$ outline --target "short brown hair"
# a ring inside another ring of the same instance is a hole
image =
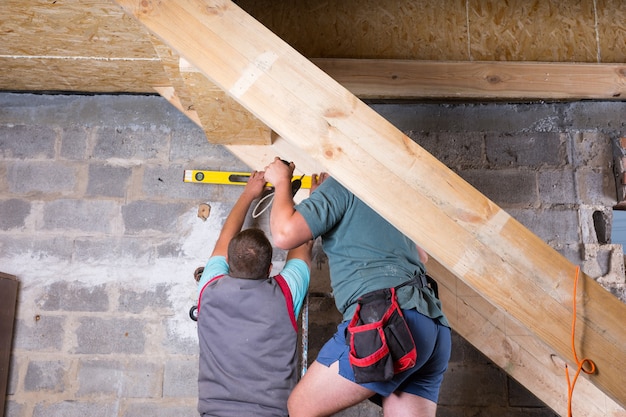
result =
[[[228,246],[228,253],[229,275],[236,278],[257,279],[263,279],[268,277],[272,258],[273,251],[272,246],[265,234],[262,230],[255,228],[250,228],[240,232],[231,239]]]

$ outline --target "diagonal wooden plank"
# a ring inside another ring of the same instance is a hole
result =
[[[553,350],[507,313],[492,305],[466,284],[444,268],[434,258],[428,264],[429,273],[436,278],[439,283],[441,300],[453,328],[463,337],[520,383],[524,385],[547,405],[561,415],[567,415],[567,386],[565,376],[565,361]],[[262,169],[267,161],[277,154],[294,161],[303,173],[319,172],[321,167],[312,159],[282,138],[277,137],[271,146],[229,146],[229,150],[254,169]],[[577,384],[572,404],[577,416],[599,416],[626,417],[626,410],[604,393],[587,379],[581,378]],[[304,198],[307,194],[301,194],[298,198]]]
[[[440,295],[446,313],[453,328],[463,337],[520,383],[524,385],[547,405],[561,415],[567,415],[567,386],[565,376],[565,361],[552,349],[507,313],[491,304],[461,280],[448,271],[433,258],[428,264],[428,272],[439,281]],[[254,169],[262,169],[267,161],[277,154],[294,161],[303,173],[319,172],[321,167],[312,159],[282,138],[277,137],[271,146],[230,146],[228,149]],[[608,416],[617,417],[626,417],[626,410],[604,393],[587,379],[581,378],[577,383],[572,407],[580,417]]]
[[[509,315],[493,306],[459,279],[446,270],[434,259],[428,263],[429,273],[439,281],[441,299],[452,327],[463,337],[519,382],[525,386],[547,405],[561,415],[566,415],[567,398],[564,361],[548,346],[519,324]],[[239,145],[227,145],[228,149],[253,169],[263,169],[267,161],[278,155],[295,162],[299,173],[312,173],[322,171],[321,166],[282,138],[276,136],[271,146]],[[573,406],[578,416],[599,416],[626,417],[626,411],[587,379],[580,379],[576,387]],[[164,93],[163,96],[182,112],[187,113],[176,101],[175,95]],[[309,191],[301,190],[296,196],[296,201],[306,197]],[[193,114],[187,116],[194,120]]]
[[[131,0],[118,0],[122,6],[231,96],[290,143],[304,151],[382,215],[420,244],[446,269],[463,280],[475,291],[519,321],[565,359],[570,356],[569,338],[573,281],[575,266],[529,231],[322,71],[229,1],[212,1],[142,2]],[[623,406],[626,402],[626,387],[621,382],[626,356],[626,335],[620,321],[626,315],[626,306],[588,277],[581,274],[579,321],[583,338],[578,342],[580,355],[593,357],[600,371],[589,379]]]

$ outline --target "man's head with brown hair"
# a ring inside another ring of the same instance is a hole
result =
[[[268,239],[262,230],[255,228],[250,228],[240,232],[231,239],[228,248],[228,253],[229,275],[236,278],[257,279],[263,279],[268,277],[270,272],[273,249]]]

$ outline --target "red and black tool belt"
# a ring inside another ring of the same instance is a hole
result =
[[[389,381],[396,374],[411,368],[415,365],[417,353],[414,341],[396,298],[396,289],[406,285],[413,284],[420,286],[427,286],[426,275],[419,275],[411,280],[397,287],[377,290],[364,295],[358,299],[355,313],[347,328],[346,341],[349,345],[349,359],[355,375],[355,382],[360,383]]]

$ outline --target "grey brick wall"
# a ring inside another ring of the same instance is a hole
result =
[[[8,395],[8,417],[138,416],[177,417],[196,416],[197,341],[195,323],[187,316],[197,294],[191,273],[206,261],[224,219],[239,193],[233,186],[182,183],[183,169],[248,170],[223,147],[208,144],[201,130],[157,96],[87,96],[0,94],[0,270],[18,276],[20,285]],[[626,114],[626,103],[464,104],[373,104],[375,109],[516,218],[625,300],[622,248],[597,242],[591,217],[596,210],[609,210],[615,200],[610,141],[626,131],[621,115]],[[444,382],[438,416],[553,416],[552,412],[456,334],[450,368]],[[309,360],[335,328],[338,318],[330,299],[311,299]],[[327,291],[327,269],[322,254],[316,263],[315,291]],[[343,416],[378,416],[380,411],[367,402],[343,412]],[[205,223],[197,217],[197,206],[209,201],[213,211]],[[253,224],[267,228],[267,218],[262,216]],[[276,251],[276,264],[282,261],[285,253]]]

